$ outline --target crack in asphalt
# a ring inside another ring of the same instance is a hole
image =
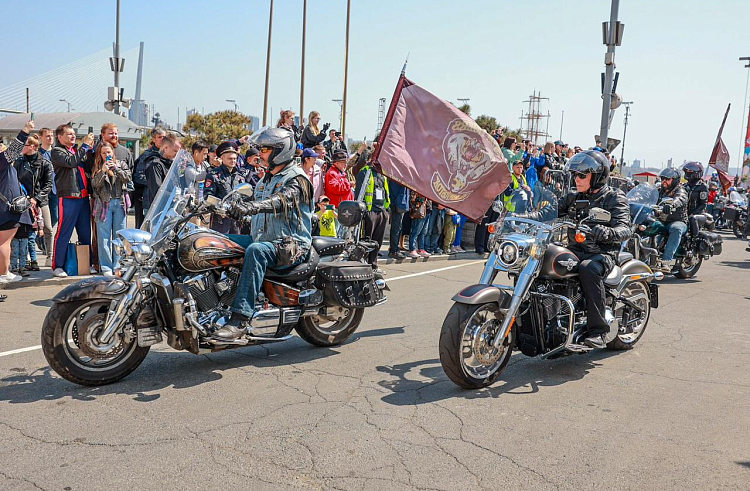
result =
[[[9,480],[12,480],[24,482],[30,484],[35,487],[35,488],[44,491],[48,491],[44,488],[37,484],[37,483],[26,478],[20,477],[12,476],[0,470],[0,476],[1,476]]]

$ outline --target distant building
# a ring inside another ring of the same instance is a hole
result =
[[[669,158],[667,162],[667,168],[673,168],[673,159],[671,158]]]
[[[641,167],[641,160],[637,159],[635,159],[634,161],[633,159],[632,168],[635,169],[640,169]]]
[[[253,116],[249,116],[250,122],[250,130],[253,132],[258,131],[260,128],[260,121],[259,117]]]

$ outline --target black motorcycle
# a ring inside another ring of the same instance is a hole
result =
[[[211,335],[223,325],[235,296],[246,250],[226,236],[193,223],[198,217],[227,210],[229,201],[253,195],[250,184],[241,185],[223,200],[195,196],[201,190],[188,180],[191,157],[182,150],[177,156],[149,210],[142,228],[118,231],[117,246],[125,271],[121,278],[91,277],[69,286],[55,296],[42,328],[43,352],[50,365],[60,376],[74,383],[93,386],[107,384],[120,380],[138,367],[152,346],[165,338],[169,347],[198,354],[251,345],[280,342],[291,338],[293,329],[306,341],[317,346],[333,346],[346,342],[359,326],[366,308],[385,302],[385,283],[362,258],[373,247],[371,243],[314,236],[306,261],[290,269],[268,270],[255,305],[260,307],[252,318],[252,332],[232,342],[214,340]],[[362,202],[343,202],[339,208],[339,222],[346,227],[358,227],[366,211]]]
[[[591,208],[590,215],[581,217],[578,222],[558,221],[554,187],[550,186],[547,194],[535,192],[534,202],[554,211],[540,221],[508,215],[501,204],[495,204],[502,218],[488,226],[490,254],[479,283],[465,288],[453,297],[454,304],[447,314],[440,333],[439,348],[441,364],[447,376],[463,389],[480,388],[494,383],[505,368],[514,350],[520,350],[525,356],[549,358],[588,352],[592,349],[582,344],[587,334],[585,301],[577,270],[580,259],[567,247],[567,229],[571,227],[576,229],[576,241],[584,242],[592,224],[609,222],[611,214],[603,209]],[[652,280],[664,278],[662,273],[654,271],[628,253],[619,253],[616,265],[605,280],[606,291],[607,347],[616,350],[631,349],[642,337],[650,317],[651,309],[658,307],[658,287]],[[499,272],[505,272],[513,282],[513,286],[495,283]],[[510,199],[512,209],[519,210],[519,204]],[[589,204],[580,202],[582,210]]]
[[[672,202],[671,198],[665,198],[658,206],[658,189],[647,183],[643,183],[631,190],[628,195],[633,225],[633,235],[624,245],[623,250],[646,263],[653,269],[659,269],[662,255],[667,241],[668,231],[662,207]],[[706,213],[689,216],[687,232],[682,236],[680,244],[675,254],[676,261],[672,272],[677,278],[685,279],[693,277],[699,270],[704,260],[722,253],[722,237],[712,231],[714,227],[714,218]]]

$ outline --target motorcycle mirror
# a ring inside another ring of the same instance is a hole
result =
[[[253,196],[253,186],[247,183],[243,183],[236,186],[234,190],[235,191],[241,195],[250,198],[254,197]]]
[[[611,219],[611,213],[608,211],[601,208],[594,207],[589,210],[589,218],[591,222],[598,223],[609,223]]]
[[[205,199],[206,203],[212,206],[218,206],[221,202],[221,200],[217,197],[213,195],[209,195],[205,197]]]
[[[501,213],[505,210],[504,203],[500,200],[496,200],[495,202],[494,200],[492,207],[493,211],[498,212],[496,213]]]

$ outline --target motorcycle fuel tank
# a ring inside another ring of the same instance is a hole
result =
[[[241,268],[244,261],[245,249],[221,234],[204,229],[193,233],[181,239],[178,246],[178,261],[185,270],[192,272],[200,272],[210,269],[234,266]]]
[[[577,268],[580,261],[578,257],[567,248],[554,244],[550,244],[547,249],[542,260],[542,264],[540,273],[540,277],[556,279],[568,278],[577,276]]]

